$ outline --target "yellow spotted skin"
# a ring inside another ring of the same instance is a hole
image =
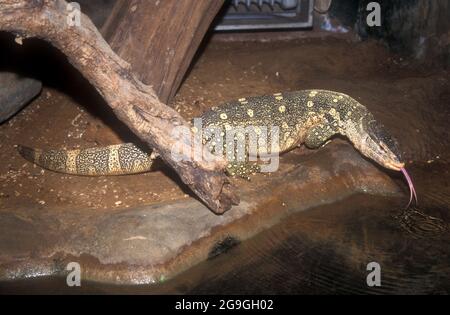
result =
[[[18,149],[21,155],[28,160],[44,168],[54,171],[69,174],[91,176],[114,175],[135,174],[149,171],[152,164],[151,156],[130,142],[125,144],[113,145],[105,147],[83,149],[81,150],[42,150],[19,146]]]
[[[338,92],[323,90],[302,90],[302,91],[279,93],[263,96],[241,98],[205,112],[202,116],[203,130],[219,128],[223,137],[213,144],[223,146],[223,153],[227,154],[227,132],[239,128],[252,128],[256,134],[261,134],[264,127],[270,128],[274,126],[279,128],[279,146],[273,151],[270,146],[271,140],[270,131],[267,143],[258,146],[258,153],[269,151],[273,153],[281,153],[289,150],[303,143],[312,148],[317,148],[324,144],[329,138],[338,133],[345,134],[349,121],[354,122],[369,114],[365,107],[349,96]],[[134,174],[149,171],[152,164],[152,159],[148,153],[144,152],[135,145],[127,143],[108,147],[69,151],[59,150],[53,150],[45,151],[23,147],[19,147],[19,152],[27,159],[45,168],[58,172],[89,176]],[[250,173],[259,171],[258,165],[247,160],[238,160],[231,158],[226,171],[231,175],[245,177]],[[213,151],[212,139],[208,132],[204,132],[203,141]],[[248,143],[244,144],[243,150],[248,153]],[[243,135],[236,134],[235,140]]]
[[[359,120],[368,114],[367,109],[354,99],[347,95],[338,92],[323,90],[305,90],[293,92],[277,93],[270,95],[244,98],[230,102],[202,114],[203,128],[219,127],[225,130],[238,128],[255,127],[255,132],[259,133],[260,126],[275,126],[279,128],[279,144],[278,153],[286,152],[304,143],[311,148],[318,148],[334,135],[339,133],[343,134],[347,119]],[[258,166],[248,161],[229,160],[229,164],[227,170],[230,175],[243,177],[247,178],[249,173],[258,172]],[[223,139],[225,147],[223,150],[226,154],[230,144]],[[266,147],[262,146],[263,150],[271,151],[269,145]],[[205,142],[211,140],[206,135]],[[269,133],[269,142],[272,140]],[[233,152],[228,152],[231,156]]]

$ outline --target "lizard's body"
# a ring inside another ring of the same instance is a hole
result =
[[[227,150],[225,135],[228,130],[235,128],[253,128],[257,134],[260,126],[274,126],[279,128],[279,146],[273,153],[281,153],[289,150],[303,143],[312,148],[318,148],[334,135],[341,134],[348,137],[357,149],[363,154],[383,165],[390,168],[399,170],[403,165],[398,159],[398,152],[393,141],[383,131],[376,123],[371,115],[364,106],[349,96],[338,92],[319,90],[304,90],[295,92],[280,93],[264,96],[244,98],[230,102],[206,112],[201,116],[203,131],[213,127],[220,128],[223,132],[224,154]],[[39,150],[20,146],[19,150],[25,158],[47,169],[65,173],[94,176],[99,175],[118,175],[139,173],[149,171],[152,164],[152,156],[148,153],[143,151],[136,146],[128,143],[103,147],[68,151],[64,150]],[[251,172],[257,171],[258,166],[247,161],[228,160],[228,174],[246,177]],[[211,141],[205,134],[203,142]]]

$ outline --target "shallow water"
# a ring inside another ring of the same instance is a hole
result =
[[[250,294],[416,294],[450,294],[450,230],[448,168],[446,162],[428,166],[412,168],[412,173],[416,180],[420,205],[404,210],[408,198],[387,198],[365,195],[356,195],[338,203],[297,214],[249,240],[234,246],[218,256],[202,263],[175,278],[158,285],[130,286],[119,286],[83,282],[81,288],[67,288],[64,278],[47,277],[0,284],[0,291],[11,293],[185,293],[194,294],[235,293]],[[366,268],[371,261],[381,265],[381,287],[371,287],[367,285],[366,278],[369,273]],[[437,185],[426,185],[430,180]]]

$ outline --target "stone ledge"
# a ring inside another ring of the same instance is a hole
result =
[[[81,263],[83,280],[128,284],[156,283],[172,277],[202,261],[223,251],[230,246],[253,236],[295,213],[340,200],[356,193],[387,195],[398,194],[400,190],[388,174],[360,156],[350,145],[341,141],[335,141],[324,148],[308,155],[299,154],[297,150],[286,155],[281,162],[280,171],[272,174],[255,176],[250,184],[238,181],[242,203],[221,216],[215,215],[196,199],[190,199],[141,207],[134,209],[111,210],[107,215],[79,210],[63,212],[38,209],[24,209],[4,210],[0,212],[0,280],[20,279],[48,275],[66,275],[65,265],[72,260]]]

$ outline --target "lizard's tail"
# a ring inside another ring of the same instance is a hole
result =
[[[41,155],[42,151],[43,150],[33,149],[25,146],[19,145],[17,145],[17,149],[21,156],[27,160],[33,163],[37,163],[39,155]]]
[[[74,150],[47,150],[35,149],[19,145],[17,147],[20,154],[27,160],[49,170],[69,174],[91,176],[118,175],[135,174],[150,171],[153,161],[150,155],[144,152],[135,145],[130,143],[114,145],[104,147],[93,148]]]

